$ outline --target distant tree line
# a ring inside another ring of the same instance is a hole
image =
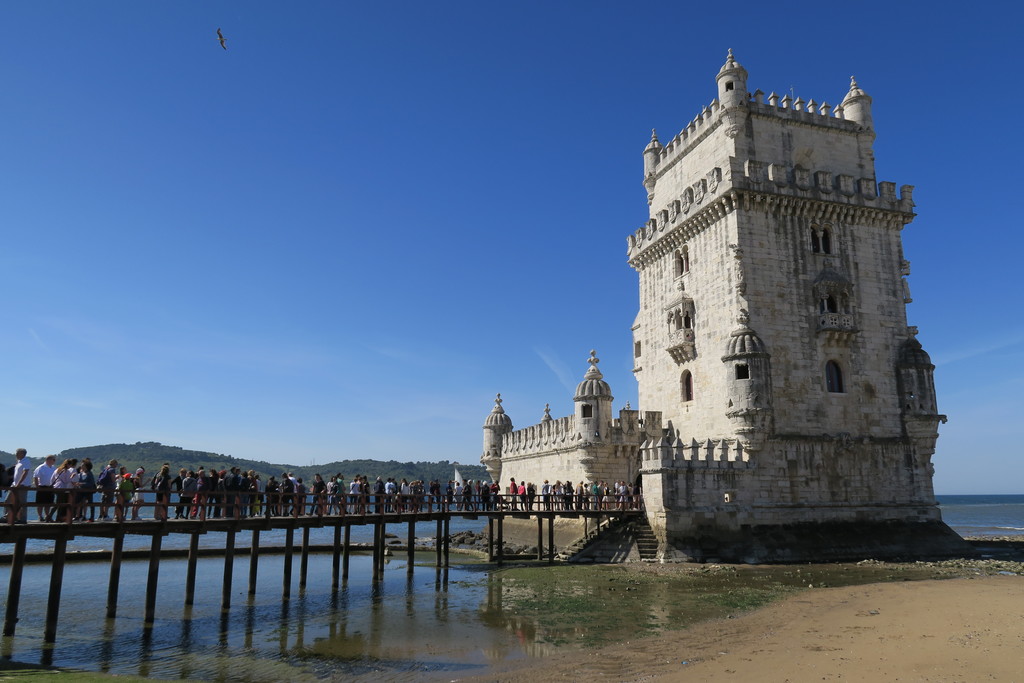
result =
[[[438,462],[399,462],[394,460],[384,461],[366,459],[337,461],[315,465],[300,465],[268,462],[234,457],[230,455],[184,449],[155,442],[138,442],[134,444],[113,444],[67,449],[58,454],[58,464],[64,458],[89,458],[95,463],[105,463],[113,459],[130,468],[144,467],[146,471],[155,473],[164,463],[168,463],[175,474],[180,467],[195,471],[200,467],[222,469],[237,467],[258,472],[265,481],[271,475],[278,477],[284,472],[290,472],[309,481],[316,472],[326,476],[341,473],[348,480],[358,474],[374,477],[429,481],[435,479],[445,482],[452,478],[456,467],[464,478],[475,480],[488,478],[484,466],[452,463],[446,460]],[[14,463],[14,455],[0,451],[0,456],[5,467]],[[30,450],[29,457],[36,466],[46,454],[35,453]]]

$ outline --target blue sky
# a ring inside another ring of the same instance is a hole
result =
[[[716,95],[714,77],[730,46],[750,73],[749,86],[839,103],[853,74],[874,100],[878,179],[915,185],[919,217],[903,232],[914,300],[907,313],[937,366],[940,410],[948,414],[935,458],[937,493],[1024,493],[1018,430],[1024,385],[1020,271],[1021,220],[1002,194],[1021,183],[1017,121],[1024,106],[1019,46],[1020,5],[1005,3],[998,12],[943,3],[770,3],[474,2],[34,2],[0,4],[2,298],[0,448],[28,447],[35,455],[78,446],[143,440],[294,464],[352,458],[478,462],[482,423],[498,390],[517,427],[533,424],[549,401],[556,416],[571,413],[571,394],[594,347],[620,407],[636,400],[629,329],[637,307],[636,276],[625,263],[625,237],[647,219],[641,152],[653,127],[670,139]],[[225,52],[215,40],[219,26],[229,41]]]

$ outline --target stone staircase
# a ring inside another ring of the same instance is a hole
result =
[[[616,563],[628,561],[656,561],[659,544],[646,518],[635,518],[628,521],[618,520],[603,523],[600,528],[589,533],[572,544],[562,549],[558,556],[559,560],[576,563]]]
[[[650,562],[657,561],[659,542],[646,518],[631,520],[632,530],[641,561]]]
[[[572,561],[586,549],[600,541],[610,529],[623,526],[620,520],[604,520],[598,528],[590,531],[585,535],[573,543],[563,548],[557,553],[556,558],[561,561]]]

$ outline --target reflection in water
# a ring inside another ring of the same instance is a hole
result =
[[[218,587],[223,574],[223,558],[200,558],[197,567],[197,599],[194,607],[183,606],[186,559],[166,558],[162,563],[155,622],[150,630],[143,623],[146,574],[144,562],[124,562],[117,619],[96,620],[93,609],[68,609],[62,614],[55,647],[43,647],[41,627],[45,620],[45,601],[23,601],[17,636],[0,640],[0,654],[17,661],[50,661],[60,666],[158,678],[224,679],[261,681],[300,680],[342,676],[346,679],[441,680],[477,672],[491,663],[511,658],[549,654],[554,645],[536,642],[545,635],[531,619],[502,610],[508,584],[503,587],[502,575],[481,566],[454,566],[449,569],[421,565],[409,576],[406,562],[391,562],[386,569],[384,581],[372,582],[370,555],[351,555],[350,579],[340,590],[331,591],[332,555],[311,554],[307,588],[283,601],[280,569],[260,573],[256,594],[236,601],[228,612],[220,609],[220,591],[201,588]],[[65,569],[64,596],[89,595],[105,592],[107,564],[71,563]],[[23,595],[45,593],[49,568],[30,566],[25,571]],[[239,598],[247,592],[247,584],[239,583]],[[5,568],[0,566],[0,586],[5,582]]]

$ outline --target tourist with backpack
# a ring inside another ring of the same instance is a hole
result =
[[[99,519],[107,522],[110,518],[108,514],[110,507],[115,503],[115,494],[117,486],[117,473],[118,461],[113,458],[104,468],[97,479],[97,485],[101,492],[101,502]]]

